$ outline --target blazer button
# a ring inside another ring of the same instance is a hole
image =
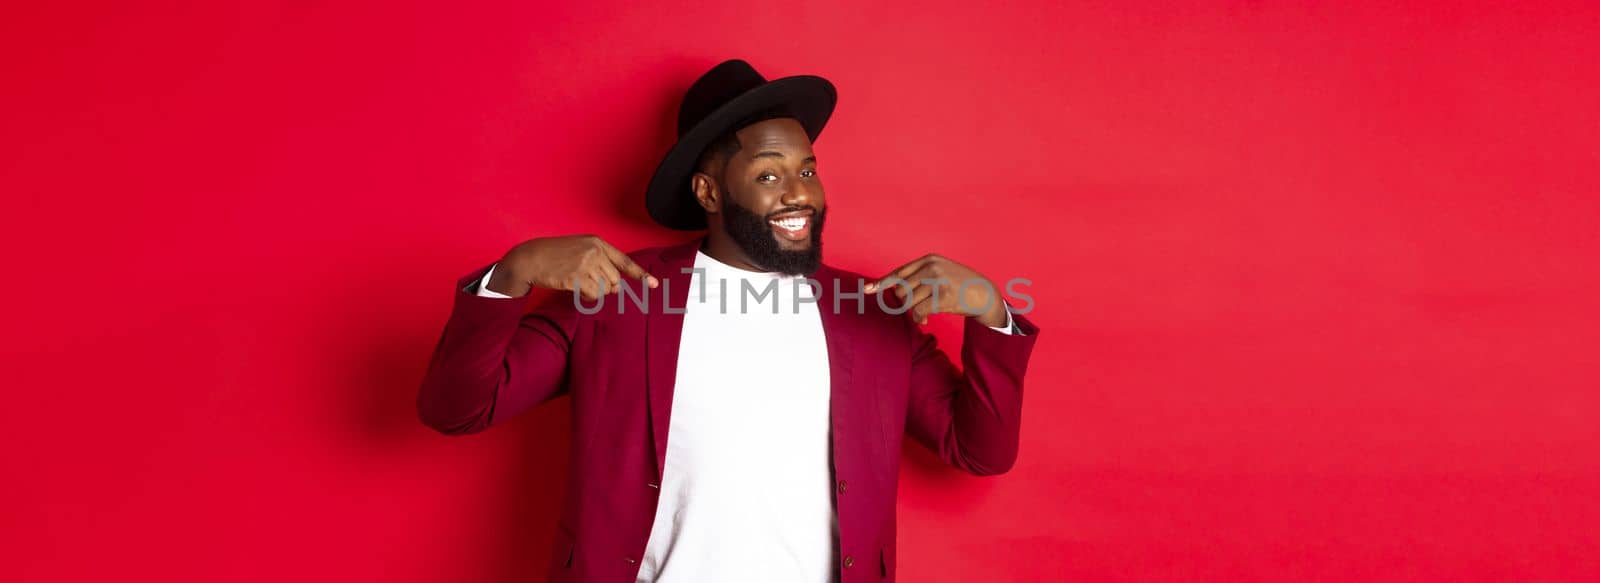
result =
[[[655,483],[649,483],[646,485],[652,488],[658,489],[660,488],[659,484]]]
[[[854,562],[852,556],[846,555],[843,559],[842,563],[844,567],[848,568],[852,566]]]
[[[623,560],[629,564],[634,564],[638,562],[634,559],[630,557],[624,557]]]
[[[839,480],[837,486],[838,492],[843,493],[847,491],[847,481],[843,480]]]

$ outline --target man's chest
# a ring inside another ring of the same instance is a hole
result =
[[[793,429],[806,430],[817,418],[826,422],[831,378],[827,339],[815,305],[773,314],[768,308],[743,312],[719,310],[714,297],[707,303],[690,303],[685,314],[675,375],[674,420],[704,422],[732,429],[781,429],[786,423],[804,423],[808,426]]]

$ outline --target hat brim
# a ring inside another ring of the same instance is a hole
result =
[[[832,83],[818,76],[803,75],[777,79],[750,90],[727,102],[681,136],[657,167],[646,192],[646,207],[652,219],[663,226],[677,230],[701,230],[707,227],[703,209],[696,203],[690,180],[701,155],[709,144],[735,123],[755,113],[775,109],[786,112],[797,119],[814,143],[833,112],[837,98],[836,91]]]

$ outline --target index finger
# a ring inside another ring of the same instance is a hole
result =
[[[659,280],[645,270],[625,254],[608,244],[604,247],[608,256],[615,267],[633,278],[644,280],[649,287],[654,288],[659,285]]]
[[[867,293],[873,293],[885,285],[889,279],[894,278],[905,280],[933,258],[933,254],[929,254],[907,263],[874,281],[867,284],[864,290]]]

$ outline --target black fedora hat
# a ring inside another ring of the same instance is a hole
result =
[[[837,98],[835,87],[824,78],[808,75],[792,76],[769,81],[743,60],[734,59],[720,63],[699,78],[687,91],[680,106],[677,121],[678,139],[656,169],[646,192],[646,206],[652,219],[666,227],[679,230],[698,230],[706,227],[704,211],[695,200],[691,180],[697,162],[704,151],[717,137],[753,116],[773,112],[798,120],[811,140],[815,141],[833,112]]]

